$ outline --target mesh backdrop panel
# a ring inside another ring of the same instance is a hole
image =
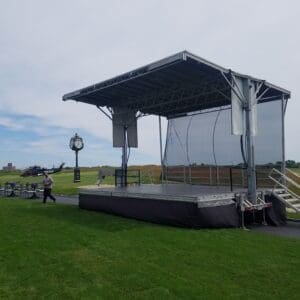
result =
[[[238,173],[234,170],[234,185],[246,186],[246,173],[243,169],[244,163],[241,148],[240,136],[231,135],[231,112],[230,106],[216,111],[210,111],[204,112],[190,116],[172,119],[168,121],[168,127],[164,159],[165,179],[180,181],[180,182],[208,184],[229,184],[229,168],[240,169]],[[260,103],[257,108],[257,134],[254,139],[255,151],[255,160],[258,172],[264,169],[264,175],[258,174],[257,178],[267,177],[268,172],[267,167],[272,167],[282,160],[282,107],[281,100],[264,103]],[[262,179],[257,183],[262,185],[266,184],[266,180]]]

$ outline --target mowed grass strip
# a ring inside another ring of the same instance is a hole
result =
[[[300,240],[272,236],[235,229],[209,230],[195,230],[161,226],[100,213],[81,210],[77,207],[51,203],[47,204],[27,200],[0,198],[0,299],[7,299],[230,299],[300,299]]]
[[[91,185],[96,184],[98,177],[98,171],[94,170],[83,170],[81,173],[81,182],[74,183],[73,180],[74,178],[73,171],[69,170],[64,170],[64,171],[57,173],[51,175],[54,181],[53,193],[58,194],[70,195],[74,195],[78,194],[78,187],[86,185]],[[23,184],[30,183],[41,183],[44,177],[43,176],[25,177],[25,178],[20,176],[20,171],[19,173],[15,172],[10,174],[8,173],[0,173],[0,182],[3,186],[7,182],[18,182]],[[105,179],[105,184],[114,184],[114,178],[110,176]]]
[[[78,194],[78,187],[86,185],[93,185],[97,183],[98,177],[98,172],[100,168],[83,168],[81,171],[81,181],[76,183],[73,182],[74,175],[73,174],[73,170],[64,170],[60,172],[51,175],[54,181],[53,193],[57,194],[70,195],[74,195]],[[30,183],[41,183],[43,179],[43,176],[27,177],[20,177],[21,172],[6,172],[0,171],[0,185],[4,186],[3,185],[7,182],[18,182],[23,184]],[[148,166],[133,166],[128,169],[141,169],[141,182],[146,184],[153,183],[159,183],[160,167],[158,166],[146,165]],[[107,176],[102,184],[115,185],[115,178],[112,176]]]

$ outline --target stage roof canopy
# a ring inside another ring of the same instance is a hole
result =
[[[224,68],[185,51],[176,54],[145,66],[104,81],[64,95],[63,100],[73,100],[90,104],[100,107],[123,107],[138,111],[144,114],[152,114],[164,116],[170,118],[187,114],[187,113],[196,111],[228,105],[231,103],[231,87],[228,82],[231,82],[233,76],[249,79],[261,86],[258,96],[260,102],[270,101],[280,99],[283,97],[286,99],[290,98],[290,92],[287,90],[260,79],[238,73],[228,69]]]

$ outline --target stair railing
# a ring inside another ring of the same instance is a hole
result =
[[[287,176],[288,176],[295,182],[299,185],[300,183],[300,176],[298,174],[291,170],[287,168],[285,170]]]
[[[298,199],[300,199],[300,196],[298,195],[287,186],[286,182],[287,182],[292,185],[298,189],[300,189],[300,185],[297,183],[295,181],[285,174],[274,168],[270,171],[268,178],[269,177],[275,184],[272,191],[274,191],[277,186],[279,186],[283,189],[288,192],[293,196]],[[279,179],[274,177],[274,173],[278,175],[280,175]]]

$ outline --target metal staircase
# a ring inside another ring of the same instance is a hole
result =
[[[294,191],[291,189],[298,189],[300,192],[300,184],[297,182],[300,182],[300,176],[291,171],[287,169],[285,174],[274,168],[273,168],[269,174],[269,178],[275,183],[274,187],[272,191],[272,195],[282,202],[286,204],[287,208],[291,209],[297,213],[300,213],[300,196]]]

